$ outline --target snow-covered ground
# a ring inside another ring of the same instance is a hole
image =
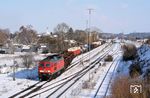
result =
[[[7,98],[12,94],[16,93],[16,92],[24,89],[37,82],[38,81],[35,81],[27,79],[19,79],[19,78],[15,80],[17,81],[13,81],[12,77],[10,77],[6,74],[2,74],[1,76],[0,74],[0,81],[1,79],[0,84],[0,98]]]
[[[35,62],[35,66],[33,68],[27,69],[21,66],[23,65],[22,61],[22,58],[20,58],[21,55],[25,55],[27,53],[17,53],[13,54],[0,54],[0,81],[1,79],[0,84],[0,98],[6,98],[12,94],[17,92],[18,91],[22,90],[37,82],[38,82],[38,76],[37,65],[36,67],[37,63],[38,62]],[[40,54],[36,54],[32,53],[34,60],[37,61],[42,59],[47,55]],[[15,69],[15,76],[16,80],[14,82],[13,79],[13,67],[12,67],[14,63],[14,59],[18,63],[19,67]]]
[[[0,74],[0,80],[1,78],[0,85],[0,98],[6,98],[20,91],[21,91],[26,88],[38,82],[37,75],[37,69],[36,67],[28,70],[27,70],[23,68],[19,68],[16,73],[16,81],[13,81],[12,75],[13,75],[12,73],[4,74]],[[89,53],[91,54],[86,53],[75,58],[72,63],[79,59],[83,58],[85,59],[81,61],[84,63],[79,63],[78,66],[74,66],[74,67],[65,72],[61,75],[55,79],[50,82],[51,83],[56,82],[58,80],[62,79],[62,78],[67,76],[68,75],[72,74],[76,72],[80,69],[84,68],[89,62],[88,60],[87,62],[88,57],[92,57],[93,55],[94,57],[89,61],[92,62],[92,60],[95,60],[98,56],[95,56],[94,55],[96,55],[98,52],[100,56],[102,54],[100,53],[106,51],[111,48],[110,45],[107,49],[103,50],[102,49],[108,45],[106,44],[103,45],[95,49],[94,49]],[[18,57],[18,59],[21,59],[17,56],[21,55],[16,54],[15,56],[13,55],[1,55],[0,63],[5,60],[6,63],[2,63],[4,64],[11,65],[13,64],[13,58],[16,57]],[[42,55],[38,56],[40,55],[36,56],[38,57],[34,56],[36,59],[40,59],[44,57],[43,55],[41,56]],[[28,75],[32,75],[32,77],[28,77]],[[8,57],[9,57],[9,59],[5,59]],[[83,56],[85,55],[86,57]],[[27,79],[30,78],[32,79]],[[20,62],[19,64],[21,64]]]
[[[148,72],[146,71],[150,70],[150,45],[146,44],[143,44],[143,45],[140,43],[133,43],[136,45],[137,49],[138,56],[135,60],[131,61],[121,61],[121,62],[118,67],[117,71],[121,74],[129,76],[129,68],[132,63],[136,62],[141,65],[140,66],[142,69],[142,76],[143,76]]]
[[[150,73],[150,45],[145,44],[143,45],[142,46],[138,48],[138,53],[139,57],[136,59],[137,63],[138,61],[142,69],[142,74],[143,76],[147,74],[149,70]]]
[[[14,61],[18,61],[17,62],[21,67],[22,65],[22,60],[21,56],[24,55],[28,54],[26,53],[17,53],[13,54],[0,54],[0,66],[4,66],[4,65],[8,66],[12,66],[14,63]],[[32,54],[35,61],[37,61],[42,59],[47,55],[44,54],[40,54],[30,53]]]
[[[112,50],[112,51],[109,52],[109,55],[113,55],[114,61],[115,62],[105,62],[102,60],[101,62],[102,66],[97,67],[93,70],[91,71],[92,77],[90,81],[86,81],[89,79],[85,79],[82,84],[82,85],[77,86],[79,87],[75,89],[73,89],[77,91],[77,89],[79,93],[72,95],[71,98],[94,98],[94,96],[97,91],[98,90],[98,92],[96,96],[96,98],[99,98],[104,96],[106,92],[106,95],[110,93],[109,88],[110,90],[110,83],[108,82],[112,81],[113,78],[117,72],[117,70],[116,70],[118,66],[121,59],[120,45],[119,44],[115,44]],[[79,88],[80,88],[80,92],[79,92]],[[100,87],[99,91],[98,89]],[[107,90],[108,87],[108,92]]]
[[[71,69],[70,69],[62,74],[62,75],[55,80],[52,80],[50,83],[50,84],[49,83],[43,86],[46,87],[48,85],[52,84],[55,83],[55,82],[60,80],[65,77],[75,73],[89,65],[89,62],[91,62],[95,60],[97,58],[105,51],[107,51],[113,47],[108,47],[107,49],[103,50],[103,52],[100,50],[105,47],[104,46],[100,46],[102,47],[99,47],[91,51],[90,56],[91,57],[95,54],[99,53],[101,51],[102,53],[98,54],[100,55],[95,56],[94,57],[90,59],[91,60],[87,62],[86,60],[89,56],[87,52],[87,56],[84,61],[83,64],[78,64],[78,66],[76,66]],[[82,83],[82,81],[84,81],[88,79],[89,74],[87,73],[84,78],[81,78],[83,79],[79,81],[74,84],[73,87],[72,87],[65,93],[60,97],[63,97],[72,98],[71,94],[73,93],[77,93],[79,91],[73,89],[80,87],[77,85],[81,85]],[[44,98],[46,97],[51,93],[57,89],[57,87],[51,90],[52,89],[49,88],[53,88],[50,86],[46,88],[46,90],[44,89],[38,92],[31,94],[31,96],[37,93],[40,93],[38,94],[40,95],[35,97],[38,98],[40,96],[44,97]],[[63,84],[66,85],[57,91],[57,92],[50,96],[50,98],[55,98],[57,96],[65,89],[75,81],[76,81],[77,78],[74,78],[70,80],[70,82]],[[79,60],[80,60],[80,57],[78,57],[74,59]],[[56,84],[52,86],[58,85],[59,84]],[[41,92],[45,92],[41,94],[40,94]],[[81,55],[80,55],[81,57],[83,56]],[[49,90],[47,89],[51,89],[50,90]]]
[[[118,42],[108,46],[107,47],[108,43],[103,45],[84,54],[78,56],[72,61],[72,65],[70,67],[69,66],[67,71],[66,71],[55,79],[54,79],[49,82],[44,81],[38,84],[34,87],[27,91],[17,96],[16,98],[19,98],[23,96],[26,98],[31,97],[40,98],[44,98],[50,96],[50,98],[54,98],[60,94],[64,91],[64,92],[61,96],[61,98],[94,98],[95,93],[98,91],[97,96],[96,98],[100,98],[104,96],[105,95],[110,95],[111,93],[110,88],[111,90],[111,84],[117,75],[129,75],[129,69],[128,69],[132,62],[133,61],[128,61],[126,62],[122,61],[122,57],[121,44]],[[28,70],[24,68],[21,68],[17,69],[16,76],[16,81],[13,81],[13,73],[0,74],[0,98],[6,98],[11,96],[25,89],[34,84],[39,82],[38,80],[37,67],[35,67]],[[136,47],[137,45],[138,49],[139,58],[137,58],[140,62],[142,64],[142,68],[143,72],[142,77],[145,74],[146,70],[150,69],[150,46],[148,45],[144,45],[140,46],[140,44],[136,42]],[[91,62],[93,62],[98,58],[106,53],[113,56],[114,60],[113,62],[105,62],[103,58],[100,62],[95,65]],[[83,71],[82,74],[77,74],[77,72],[89,66],[95,66],[91,70],[84,74],[84,76],[83,73],[87,70]],[[33,57],[37,59],[42,59],[45,55],[36,55]],[[3,60],[5,59],[8,63],[10,59],[6,60],[5,57],[6,56],[1,56]],[[35,92],[29,93],[32,91],[37,88],[39,89]],[[13,60],[13,56],[8,57]],[[76,62],[80,62],[74,66],[73,66]],[[79,78],[83,75],[82,79]],[[68,86],[73,85],[70,87]],[[19,57],[18,60],[20,59]],[[90,60],[88,59],[91,58]],[[61,87],[60,89],[58,88]]]
[[[110,44],[107,43],[95,49],[91,50],[91,51],[78,56],[72,61],[72,65],[70,67],[69,66],[67,71],[66,71],[55,79],[51,80],[50,82],[46,82],[46,81],[41,82],[34,87],[29,90],[24,92],[16,97],[14,98],[19,98],[23,96],[26,98],[31,97],[40,98],[44,98],[49,96],[50,94],[50,98],[54,98],[60,94],[65,90],[65,91],[61,96],[61,98],[93,98],[98,89],[97,97],[95,98],[99,98],[105,95],[107,95],[111,94],[110,88],[112,82],[115,77],[116,76],[122,74],[127,74],[128,76],[128,68],[129,66],[132,62],[131,61],[125,62],[122,61],[122,56],[121,45],[118,41],[118,43]],[[0,74],[0,98],[6,98],[11,96],[29,87],[30,86],[39,82],[38,77],[37,67],[36,66],[32,68],[27,70],[26,68],[18,68],[15,75],[17,80],[13,81],[13,74],[12,72],[3,74]],[[14,56],[18,62],[18,64],[22,64],[21,58],[19,58],[20,54],[15,54],[15,56],[11,55],[1,55],[0,58],[0,65],[3,60],[5,60],[6,64],[12,67]],[[147,64],[150,63],[150,57],[148,60],[148,55],[150,52],[149,45],[145,45],[138,49],[138,54],[140,54],[140,60],[147,60]],[[95,65],[91,62],[93,62],[98,58],[102,56],[107,53],[107,55],[112,55],[114,59],[114,62],[105,62],[103,58],[100,62]],[[83,72],[84,73],[87,69],[80,74],[77,74],[77,72],[89,66],[95,66],[95,67],[83,75]],[[35,53],[34,57],[37,61],[45,57],[45,55],[36,55]],[[32,92],[33,90],[38,88],[37,92]],[[144,68],[143,70],[146,70],[147,66],[146,64]],[[73,66],[76,62],[80,62],[74,66]],[[82,74],[83,76],[81,79],[78,77],[82,76]],[[8,56],[8,59],[4,59],[7,58]],[[70,87],[68,86],[73,85]],[[59,89],[57,88],[62,87]],[[88,59],[91,58],[90,60]],[[122,66],[125,65],[127,66]],[[68,81],[70,82],[65,82]]]

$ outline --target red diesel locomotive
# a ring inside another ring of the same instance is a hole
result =
[[[53,55],[51,55],[39,62],[38,70],[39,74],[39,79],[42,80],[45,78],[50,78],[57,72],[64,69],[64,58],[61,56],[57,54]]]
[[[57,76],[57,75],[61,73],[68,67],[75,56],[73,52],[64,51],[62,54],[56,54],[50,55],[44,59],[39,62],[38,70],[39,78],[41,81],[47,79],[52,79],[52,78]]]

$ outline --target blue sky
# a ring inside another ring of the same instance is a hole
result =
[[[142,32],[146,32],[150,31],[150,0],[0,0],[0,28],[8,28],[13,32],[18,30],[21,25],[26,25],[31,24],[38,32],[42,32],[46,31],[46,27],[49,27],[49,31],[53,31],[53,28],[59,23],[64,22],[75,29],[85,29],[86,25],[86,21],[88,18],[88,13],[86,9],[91,8],[95,9],[92,14],[92,20],[91,25],[99,28],[103,31],[105,32],[109,32],[118,33],[123,32],[127,33],[137,31]]]

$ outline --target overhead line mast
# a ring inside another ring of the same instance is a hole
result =
[[[90,8],[88,9],[86,10],[88,10],[89,18],[87,24],[88,22],[88,26],[89,30],[87,28],[88,32],[87,30],[88,34],[88,46],[89,58],[89,65],[90,63],[90,52],[91,48],[90,43],[91,29],[91,17],[92,11],[95,9]],[[90,70],[89,73],[89,83],[91,79],[90,78]]]
[[[88,29],[89,27],[88,34],[88,46],[90,44],[90,40],[91,32],[91,17],[92,11],[95,9],[90,8],[86,10],[88,10],[89,17],[88,22]],[[88,50],[89,51],[92,49],[89,47]]]

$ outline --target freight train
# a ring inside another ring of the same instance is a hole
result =
[[[81,48],[79,47],[71,47],[73,48],[69,48],[68,51],[70,53],[74,53],[72,54],[77,55],[81,54]]]
[[[71,48],[67,49],[69,50],[63,51],[63,52],[59,54],[55,54],[47,56],[47,57],[39,62],[38,71],[39,78],[41,81],[44,80],[48,79],[50,80],[55,77],[56,77],[60,74],[69,66],[73,59],[74,58],[78,55],[81,55],[79,54],[84,53],[83,49],[82,49],[79,47],[73,47]],[[99,46],[99,44],[94,44],[96,43],[90,45],[91,49],[93,49]]]
[[[38,68],[38,72],[39,78],[41,81],[49,79],[50,80],[55,77],[56,77],[60,74],[69,66],[73,59],[74,58],[81,53],[81,49],[76,47],[77,48],[73,47],[75,48],[71,48],[65,51],[60,54],[53,54],[48,56],[44,59],[39,62]]]

